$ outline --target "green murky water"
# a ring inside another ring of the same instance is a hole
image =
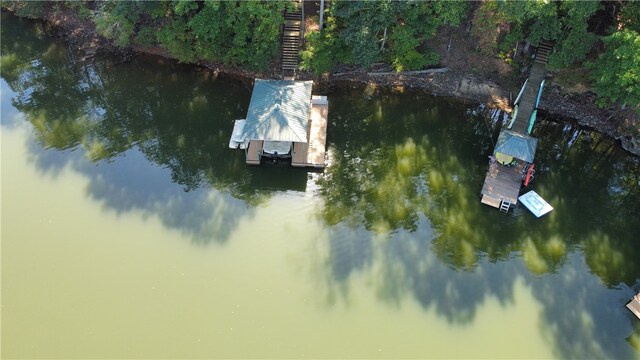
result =
[[[329,167],[322,173],[301,171],[280,163],[246,167],[243,152],[226,149],[234,119],[245,117],[252,85],[159,60],[139,59],[123,63],[99,56],[93,63],[82,62],[63,44],[51,40],[40,27],[2,14],[1,121],[2,358],[213,358],[408,358],[640,358],[640,323],[623,306],[640,286],[640,189],[640,164],[611,141],[579,128],[543,121],[533,131],[541,140],[537,156],[538,175],[532,187],[556,208],[540,220],[521,208],[506,216],[478,202],[488,156],[503,116],[474,105],[413,93],[386,93],[370,88],[332,88],[316,86],[314,93],[330,96]]]

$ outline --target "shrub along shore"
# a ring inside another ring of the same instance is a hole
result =
[[[514,97],[526,77],[534,44],[543,39],[553,39],[555,52],[549,58],[547,81],[540,105],[540,115],[570,121],[613,137],[629,152],[640,155],[640,75],[635,69],[640,68],[640,2],[517,2],[439,2],[355,2],[334,0],[325,12],[323,31],[319,32],[317,3],[306,2],[306,41],[301,53],[301,71],[298,78],[334,83],[346,81],[400,90],[414,88],[441,96],[451,96],[480,102],[509,111],[509,99]],[[214,71],[249,78],[278,78],[280,74],[278,61],[280,32],[283,10],[294,3],[288,1],[236,2],[61,1],[57,2],[3,1],[2,8],[19,16],[44,21],[81,53],[84,62],[101,53],[116,53],[126,57],[142,52],[202,66]]]

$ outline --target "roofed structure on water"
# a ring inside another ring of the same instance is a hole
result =
[[[509,130],[503,129],[500,133],[495,148],[494,153],[500,153],[511,156],[517,159],[523,160],[527,162],[533,162],[535,156],[538,140],[537,138],[532,137]]]
[[[269,80],[256,79],[246,119],[241,137],[247,140],[281,141],[290,142],[308,142],[309,118],[311,108],[310,104],[313,81]]]

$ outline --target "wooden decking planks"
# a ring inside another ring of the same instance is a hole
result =
[[[294,143],[292,154],[292,166],[299,167],[311,167],[322,168],[325,166],[326,148],[326,138],[328,118],[328,103],[325,96],[321,97],[314,97],[311,109],[308,130],[308,143]]]
[[[534,63],[530,72],[529,79],[520,100],[518,113],[511,130],[523,134],[528,134],[528,129],[530,117],[534,109],[537,96],[538,90],[544,77],[544,71],[545,65],[540,63]]]
[[[525,163],[522,161],[517,161],[516,166],[508,167],[500,165],[496,162],[490,164],[481,193],[486,200],[482,202],[495,207],[491,202],[506,200],[516,205],[520,189],[522,177],[522,173]]]
[[[263,147],[263,140],[251,140],[248,147],[246,151],[246,163],[250,165],[260,165],[262,149]]]
[[[294,142],[292,152],[292,166],[297,167],[303,167],[307,166],[306,163],[307,151],[308,143]]]
[[[325,101],[323,102],[314,103],[312,106],[310,118],[309,137],[309,147],[307,151],[307,163],[314,167],[324,167],[325,163],[326,147],[327,120],[328,118],[328,104],[325,96]]]
[[[282,28],[281,37],[281,69],[283,78],[292,80],[295,79],[295,71],[297,70],[299,62],[299,48],[302,37],[303,25],[303,4],[296,2],[296,9],[286,9],[284,15],[285,19],[285,23]]]

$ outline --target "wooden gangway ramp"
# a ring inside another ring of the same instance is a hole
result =
[[[293,9],[287,8],[284,13],[285,23],[282,28],[281,43],[281,66],[282,78],[285,80],[294,80],[299,63],[299,50],[301,43],[303,32],[303,23],[304,19],[303,8],[303,4],[299,1],[293,1]]]
[[[500,165],[494,161],[490,163],[481,192],[482,197],[481,202],[490,206],[498,208],[507,212],[510,206],[517,204],[518,198],[522,184],[524,169],[528,163],[517,159],[509,166]],[[511,127],[511,131],[524,135],[529,135],[529,125],[532,113],[535,109],[539,90],[543,80],[548,56],[552,48],[551,42],[541,41],[537,50],[535,59],[528,78],[518,103],[518,111]]]
[[[548,55],[551,49],[550,43],[542,41],[539,47],[526,84],[521,98],[518,105],[519,109],[515,120],[511,128],[514,131],[523,134],[527,134],[531,115],[535,107],[539,88],[544,78],[545,71]]]
[[[326,139],[328,120],[328,102],[326,96],[313,96],[308,129],[308,143],[297,142],[293,144],[292,157],[292,166],[297,167],[303,167],[324,168],[326,157]]]

